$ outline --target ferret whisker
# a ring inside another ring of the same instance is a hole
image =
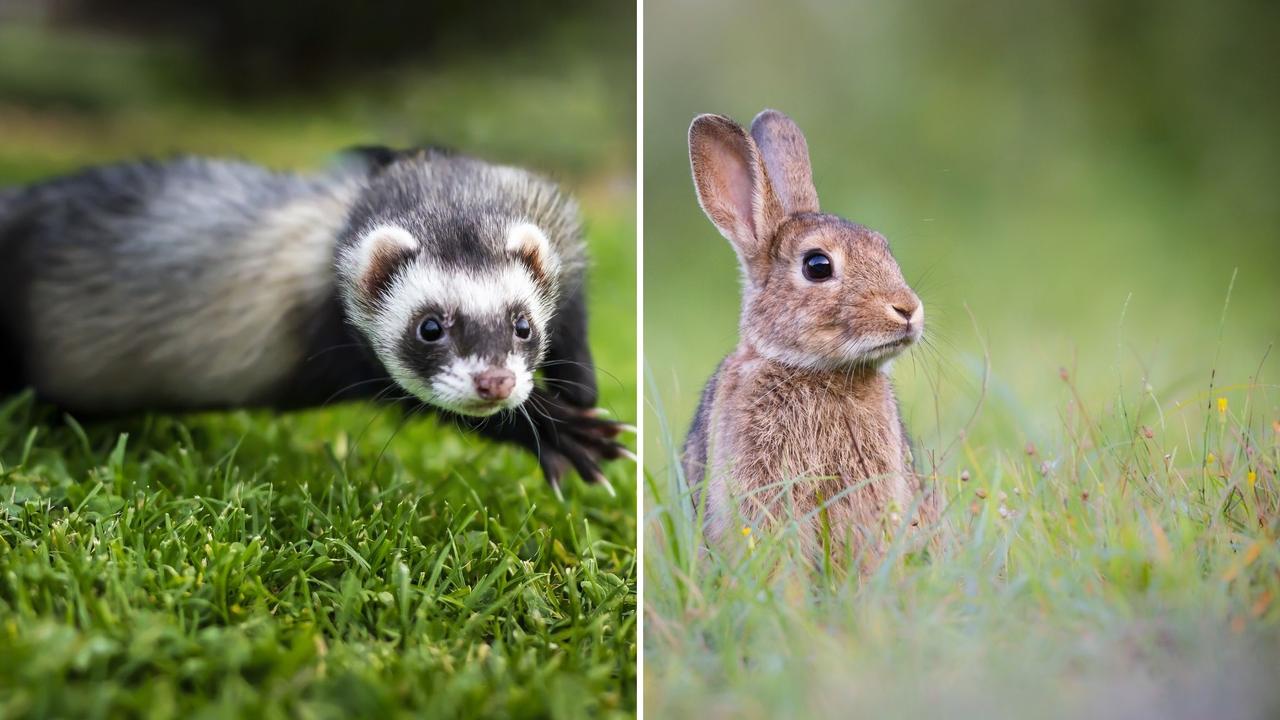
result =
[[[535,443],[535,456],[541,466],[542,461],[542,450],[540,437],[536,425],[526,408],[522,405],[517,408],[530,425],[530,429]]]
[[[580,367],[586,370],[595,372],[608,378],[620,387],[624,387],[622,381],[616,375],[605,368],[597,366],[593,368],[592,366],[582,362],[565,359],[545,361],[538,367],[543,368],[568,365]]]
[[[387,450],[398,435],[409,422],[412,419],[421,411],[417,408],[411,408],[408,412],[404,413],[399,421],[386,441],[383,445],[369,472],[369,480],[372,482],[376,480],[376,472]]]
[[[591,386],[584,383],[562,379],[550,378],[543,377],[542,380],[549,385],[554,386],[560,385],[579,388],[588,391],[592,390]]]
[[[540,403],[550,402],[535,395],[531,395],[525,404],[528,405],[543,418],[554,425],[562,423],[563,421],[555,418],[550,414],[549,409],[541,406]]]
[[[305,360],[309,362],[322,355],[339,350],[346,349],[363,347],[363,343],[346,343],[330,346],[316,352],[310,355]]]
[[[370,414],[369,418],[360,431],[352,441],[351,446],[351,451],[347,457],[355,457],[359,450],[365,435],[372,426],[374,422],[383,417],[383,413],[376,412]],[[374,395],[371,399],[375,404],[382,400],[398,386],[392,384],[384,388]]]
[[[384,382],[393,383],[391,377],[376,377],[362,380],[352,383],[334,392],[319,405],[322,407],[326,407],[336,398],[350,390],[368,384],[378,382]]]

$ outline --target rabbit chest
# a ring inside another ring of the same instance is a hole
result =
[[[738,521],[767,527],[794,520],[800,525],[802,538],[814,543],[819,522],[829,522],[832,535],[844,542],[880,537],[908,511],[914,496],[909,451],[889,377],[874,369],[815,371],[785,366],[757,356],[727,363],[720,376],[711,431],[708,528],[714,535],[729,531]]]

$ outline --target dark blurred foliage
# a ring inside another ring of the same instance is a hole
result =
[[[635,4],[559,0],[528,4],[506,0],[484,3],[317,0],[285,3],[268,0],[0,0],[0,184],[41,178],[87,164],[140,156],[185,153],[240,156],[278,167],[307,167],[350,144],[444,145],[594,184],[610,178],[624,178],[616,193],[629,205],[635,164]]]
[[[580,18],[591,24],[634,28],[635,7],[628,3],[594,2],[587,0],[490,0],[486,2],[378,0],[311,0],[307,2],[277,2],[269,0],[201,0],[187,3],[170,0],[26,0],[25,5],[39,10],[57,24],[96,28],[182,41],[198,53],[210,84],[236,95],[252,96],[286,90],[292,93],[324,90],[409,61],[431,64],[456,53],[510,52],[546,41],[544,35],[567,18]],[[589,37],[617,52],[618,34],[597,33]]]

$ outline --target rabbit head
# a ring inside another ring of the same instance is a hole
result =
[[[753,121],[750,133],[728,117],[707,114],[696,117],[689,130],[691,168],[699,201],[706,215],[736,250],[743,276],[743,305],[740,327],[741,340],[766,357],[788,365],[811,368],[878,367],[921,338],[923,333],[923,305],[905,281],[884,237],[875,231],[819,210],[806,141],[797,124],[780,112],[765,109]]]

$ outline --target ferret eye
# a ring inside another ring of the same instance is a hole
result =
[[[531,327],[527,319],[523,316],[518,316],[514,322],[514,332],[517,338],[524,340],[530,339],[531,334]]]
[[[439,321],[433,318],[427,318],[422,321],[418,327],[418,337],[423,341],[429,343],[433,343],[442,339],[445,333],[443,326]]]
[[[817,250],[806,253],[803,259],[803,274],[806,279],[812,282],[820,282],[829,279],[833,272],[833,263],[829,256]]]

